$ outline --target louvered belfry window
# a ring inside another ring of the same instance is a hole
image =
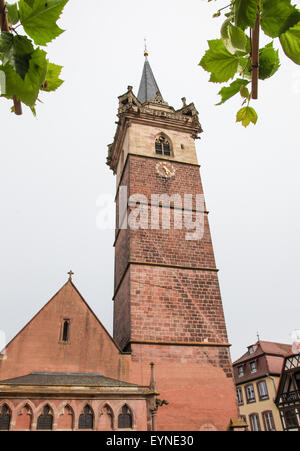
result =
[[[53,416],[51,413],[50,408],[49,406],[45,406],[43,410],[43,413],[38,417],[37,426],[37,430],[52,430],[53,420]]]
[[[3,405],[0,411],[0,430],[9,430],[10,422],[11,418],[11,414],[10,410],[7,405]]]
[[[122,409],[122,413],[119,415],[118,420],[118,428],[121,429],[131,429],[132,427],[132,415],[130,409],[125,404]]]
[[[79,420],[79,429],[93,429],[93,413],[90,407],[88,405],[83,409],[83,413],[80,415]]]
[[[156,154],[160,155],[169,156],[171,155],[171,149],[169,141],[163,136],[161,136],[157,138],[155,142],[155,148]]]

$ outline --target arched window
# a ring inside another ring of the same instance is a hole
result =
[[[156,154],[161,155],[167,156],[171,156],[171,147],[169,142],[166,137],[165,137],[162,135],[158,137],[155,142],[155,148]]]
[[[11,418],[11,412],[9,408],[5,403],[0,409],[0,430],[9,430]]]
[[[118,428],[121,429],[131,429],[132,427],[132,415],[130,410],[128,406],[126,405],[125,404],[122,408],[122,411],[118,418]]]
[[[62,339],[63,342],[68,342],[69,340],[69,332],[70,324],[70,320],[64,320],[63,324]]]
[[[44,407],[43,412],[38,418],[37,425],[37,430],[52,430],[53,420],[53,415],[52,415],[50,407],[48,405]]]
[[[84,407],[83,412],[80,416],[79,419],[79,423],[78,428],[81,429],[93,429],[94,419],[93,413],[91,408],[88,405]]]

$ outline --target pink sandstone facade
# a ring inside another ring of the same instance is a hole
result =
[[[195,140],[202,131],[194,104],[187,105],[184,98],[182,109],[176,111],[163,100],[158,89],[154,98],[149,96],[149,79],[153,89],[158,88],[147,60],[146,61],[139,96],[135,97],[130,86],[128,92],[119,98],[119,121],[114,143],[109,146],[108,164],[115,174],[117,181],[116,205],[117,209],[117,221],[115,243],[114,332],[113,339],[98,320],[70,280],[15,338],[7,347],[5,356],[0,358],[0,384],[0,411],[4,405],[3,415],[11,415],[10,429],[36,428],[38,417],[46,404],[53,418],[53,429],[78,429],[79,418],[87,404],[94,417],[93,430],[119,430],[118,423],[123,407],[128,406],[132,430],[189,431],[229,430],[232,419],[239,417],[228,341],[216,266],[205,204],[201,211],[195,201],[197,195],[203,196],[203,192],[195,146]],[[198,214],[203,215],[204,231],[201,239],[186,240],[187,230],[177,228],[175,218],[180,208],[171,202],[170,229],[151,229],[141,222],[139,228],[124,227],[124,221],[136,208],[130,197],[138,193],[146,198],[148,218],[153,214],[161,218],[166,207],[160,203],[149,206],[152,194],[193,195],[191,216],[194,221]],[[114,379],[114,386],[108,391],[87,385],[70,393],[69,385],[43,386],[44,396],[39,399],[33,382],[30,387],[22,385],[22,379],[11,384],[9,380],[42,371],[51,375],[64,373],[64,377],[91,373]],[[126,208],[119,217],[121,187],[126,189]],[[68,340],[62,340],[65,326],[68,333]],[[150,370],[152,361],[155,365],[155,379]]]

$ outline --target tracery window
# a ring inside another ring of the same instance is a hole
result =
[[[94,419],[93,411],[92,410],[89,405],[88,405],[84,407],[83,412],[80,416],[79,419],[79,423],[78,428],[81,429],[93,429]]]
[[[124,405],[122,409],[122,411],[118,418],[118,428],[121,429],[131,429],[133,421],[132,420],[132,414],[128,406],[126,405]]]
[[[161,155],[167,156],[171,156],[171,147],[169,142],[166,137],[165,137],[161,135],[161,136],[158,137],[155,142],[155,148],[156,154]]]
[[[11,412],[9,408],[5,403],[1,408],[0,411],[0,430],[9,430],[10,423],[11,419]]]
[[[48,405],[44,407],[43,412],[38,418],[37,425],[37,430],[52,430],[53,420],[53,415],[52,415],[50,407]]]

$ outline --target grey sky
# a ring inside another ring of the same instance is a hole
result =
[[[28,110],[20,119],[9,113],[10,104],[6,101],[0,101],[2,127],[0,161],[1,234],[0,239],[0,327],[10,340],[54,294],[66,280],[70,267],[75,273],[74,282],[105,326],[112,332],[113,252],[113,231],[101,231],[96,228],[97,199],[101,193],[114,193],[115,180],[105,163],[108,144],[113,141],[117,109],[117,98],[132,84],[137,95],[144,60],[143,55],[144,36],[148,38],[149,60],[162,94],[171,106],[179,109],[183,95],[197,106],[204,132],[197,146],[217,263],[233,359],[239,357],[247,345],[255,341],[259,330],[261,339],[289,343],[292,330],[300,327],[299,312],[299,256],[300,252],[299,175],[300,164],[299,135],[300,68],[284,57],[278,75],[259,85],[259,100],[253,103],[259,115],[257,126],[246,129],[235,123],[235,115],[240,106],[240,100],[233,100],[223,107],[214,106],[220,86],[208,83],[208,74],[197,65],[207,46],[207,39],[218,38],[221,21],[211,17],[218,4],[197,0],[186,2],[175,0],[130,1],[113,0],[109,2],[71,0],[65,11],[61,25],[68,31],[48,47],[51,61],[64,65],[62,77],[67,81],[56,93],[42,96],[43,104],[38,105],[38,120],[34,119]]]

